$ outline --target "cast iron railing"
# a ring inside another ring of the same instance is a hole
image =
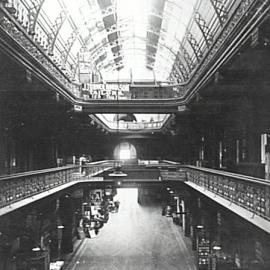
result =
[[[192,166],[184,166],[177,163],[165,161],[146,165],[147,167],[155,166],[161,171],[168,167],[168,172],[167,170],[163,176],[171,178],[168,180],[181,181],[187,180],[210,191],[215,194],[264,218],[270,221],[270,181],[262,179],[221,171],[211,169]],[[92,162],[82,167],[86,170],[85,174],[79,172],[80,165],[73,165],[36,171],[22,173],[0,177],[0,208],[44,192],[68,183],[73,182],[88,180],[93,176],[95,176],[104,171],[112,168],[119,164],[119,161],[110,161]]]
[[[215,194],[220,196],[235,204],[244,208],[265,219],[270,220],[270,181],[253,177],[205,168],[201,168],[193,166],[182,166],[187,172],[187,180],[212,192]]]
[[[0,177],[0,208],[33,196],[63,185],[67,183],[86,180],[84,176],[79,171],[79,165],[71,165],[69,166],[60,167],[21,173],[5,176]],[[88,170],[88,177],[95,175],[109,168],[111,168],[109,163],[105,162],[95,162],[87,166]]]
[[[75,180],[74,176],[76,171],[78,171],[78,166],[64,166],[66,167],[55,168],[35,171],[15,174],[7,176],[0,177],[0,207],[6,206],[18,201],[35,195],[51,189],[64,184]]]

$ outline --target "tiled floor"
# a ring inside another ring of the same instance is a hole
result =
[[[120,208],[118,213],[112,213],[108,222],[100,231],[97,237],[93,239],[86,239],[77,251],[67,268],[70,270],[148,270],[196,270],[195,261],[193,254],[187,247],[184,241],[182,232],[180,227],[173,224],[171,219],[161,215],[161,208],[157,205],[140,206],[132,196],[124,196],[121,200]]]

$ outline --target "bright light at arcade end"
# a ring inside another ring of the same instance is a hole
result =
[[[127,160],[131,158],[131,153],[130,149],[120,149],[120,153],[119,154],[120,160]]]
[[[127,142],[121,142],[120,144],[115,147],[114,152],[114,158],[117,160],[123,160],[136,159],[137,156],[136,149],[133,145]]]

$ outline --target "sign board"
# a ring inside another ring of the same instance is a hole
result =
[[[180,112],[186,111],[187,107],[186,109],[186,105],[179,105],[177,108],[179,113]]]
[[[81,112],[82,112],[82,106],[78,105],[74,105],[74,111]]]

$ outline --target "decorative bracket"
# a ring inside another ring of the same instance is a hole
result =
[[[61,54],[62,68],[65,69],[65,66],[69,55],[72,48],[72,47],[79,36],[79,32],[78,29],[74,29],[70,36],[67,40],[65,45],[65,49]]]
[[[186,35],[187,40],[192,48],[196,57],[198,62],[199,62],[202,56],[203,55],[200,47],[197,41],[194,37],[189,31]]]
[[[51,57],[53,54],[53,52],[56,40],[60,31],[60,30],[64,23],[67,17],[66,11],[62,10],[59,15],[56,19],[54,24],[51,29],[53,31],[49,34],[48,35],[48,53]]]
[[[175,60],[171,73],[171,74],[174,78],[175,76],[176,71],[177,73],[182,75],[182,81],[186,81],[187,80],[189,76],[188,77],[188,72],[185,66],[182,61],[179,57],[179,54],[178,54]]]
[[[202,33],[206,43],[208,49],[213,41],[213,36],[210,29],[207,25],[205,20],[204,20],[199,12],[196,12],[194,17],[195,21]]]
[[[30,35],[35,35],[35,30],[38,18],[39,15],[42,7],[45,1],[46,0],[32,0],[32,7],[30,7],[28,11],[29,29],[28,31]]]
[[[182,61],[182,60],[177,57],[176,60],[175,65],[179,71],[180,71],[183,76],[184,80],[187,80],[189,76],[188,77],[188,73],[186,68]]]
[[[222,26],[228,17],[228,13],[224,5],[222,0],[210,0],[211,3],[217,15],[220,25]]]
[[[193,62],[189,54],[183,45],[182,43],[180,46],[179,53],[181,52],[186,63],[189,70],[190,73],[193,70],[194,66]]]
[[[174,80],[176,79],[179,84],[179,78],[181,78],[181,81],[184,81],[184,77],[182,73],[180,72],[178,72],[180,71],[175,69],[177,68],[173,68],[172,73],[171,71],[170,77],[174,78]]]

